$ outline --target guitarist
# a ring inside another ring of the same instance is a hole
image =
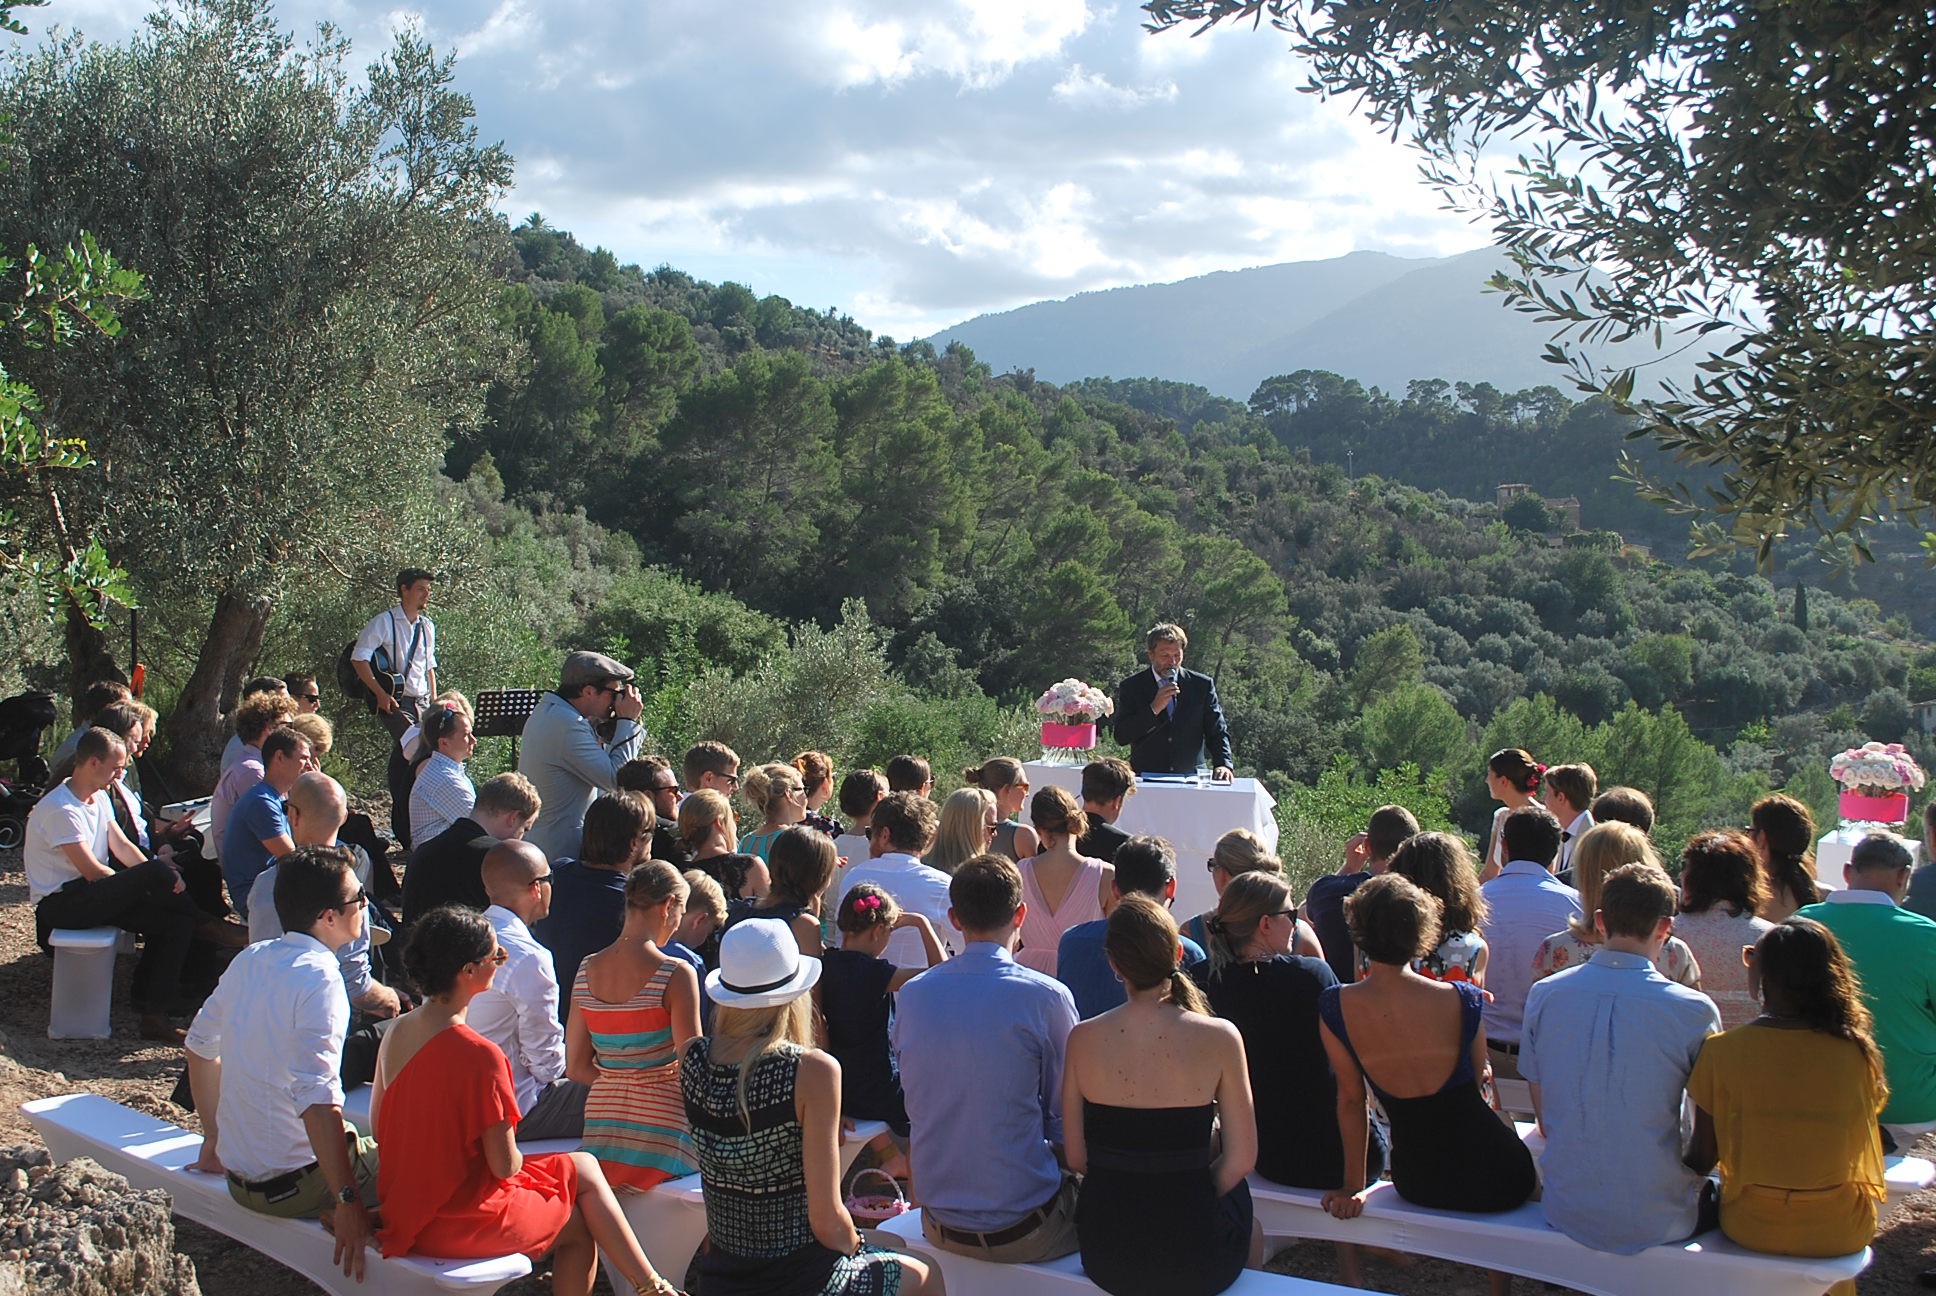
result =
[[[388,770],[393,835],[405,848],[409,848],[409,801],[415,770],[397,742],[409,727],[419,722],[427,701],[437,694],[435,625],[425,613],[434,574],[422,568],[406,567],[397,574],[398,604],[373,618],[363,629],[351,651],[351,665],[369,693],[379,721],[393,738]]]

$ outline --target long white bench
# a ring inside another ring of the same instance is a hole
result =
[[[1658,1293],[1699,1291],[1704,1296],[1818,1296],[1838,1281],[1855,1278],[1870,1263],[1869,1249],[1837,1258],[1798,1258],[1748,1251],[1715,1230],[1682,1243],[1657,1246],[1632,1256],[1617,1256],[1587,1248],[1547,1225],[1537,1201],[1500,1214],[1474,1214],[1426,1209],[1403,1201],[1390,1182],[1381,1182],[1369,1192],[1360,1217],[1338,1221],[1321,1207],[1322,1192],[1276,1185],[1253,1174],[1249,1179],[1256,1215],[1267,1238],[1309,1238],[1362,1244],[1453,1261],[1537,1279],[1598,1296],[1654,1296]]]
[[[200,1151],[201,1136],[95,1095],[75,1094],[31,1101],[21,1108],[59,1162],[86,1156],[127,1179],[135,1188],[159,1188],[171,1197],[176,1214],[229,1236],[293,1269],[326,1290],[346,1296],[368,1296],[372,1293],[430,1296],[434,1293],[459,1292],[484,1296],[531,1272],[531,1262],[521,1254],[482,1260],[439,1260],[415,1255],[386,1260],[372,1247],[365,1251],[365,1283],[345,1277],[333,1258],[334,1238],[315,1220],[282,1220],[252,1212],[233,1202],[224,1178],[187,1170]]]
[[[1924,1158],[1892,1154],[1884,1157],[1886,1201],[1881,1209],[1884,1214],[1899,1205],[1910,1196],[1936,1183],[1936,1164]],[[1546,1143],[1536,1124],[1529,1121],[1515,1122],[1515,1129],[1537,1162],[1544,1156]]]
[[[921,1213],[917,1208],[895,1218],[870,1231],[873,1240],[928,1262],[942,1273],[946,1296],[1092,1296],[1099,1291],[1083,1271],[1079,1253],[1051,1261],[1025,1264],[998,1264],[971,1258],[934,1246],[922,1233]],[[1348,1289],[1315,1280],[1245,1269],[1234,1285],[1226,1289],[1226,1296],[1342,1296]]]

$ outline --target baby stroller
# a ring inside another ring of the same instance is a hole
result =
[[[41,796],[49,773],[46,761],[38,754],[42,735],[57,720],[58,710],[51,694],[35,691],[0,700],[0,762],[14,762],[15,778],[0,775],[0,849],[16,849],[23,843],[27,816]]]

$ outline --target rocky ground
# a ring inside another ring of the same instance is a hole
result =
[[[52,963],[35,946],[31,911],[16,852],[0,853],[0,1150],[17,1144],[39,1149],[38,1138],[17,1109],[30,1099],[84,1089],[196,1129],[195,1118],[168,1100],[182,1066],[180,1050],[141,1043],[135,1037],[135,1020],[126,1010],[125,982],[132,960],[120,959],[113,1040],[50,1040],[45,1035]],[[98,1236],[87,1247],[54,1248],[55,1268],[42,1270],[38,1290],[68,1292],[92,1290],[163,1296],[193,1292],[196,1279],[206,1296],[251,1296],[271,1290],[289,1293],[318,1290],[291,1271],[192,1222],[176,1220],[175,1247],[194,1267],[190,1276],[146,1254],[118,1269],[108,1265]],[[1936,1191],[1931,1189],[1892,1212],[1875,1243],[1876,1261],[1859,1283],[1863,1296],[1916,1292],[1918,1272],[1936,1265]],[[1483,1272],[1445,1262],[1373,1256],[1366,1265],[1366,1280],[1374,1289],[1400,1296],[1474,1296],[1487,1290]],[[46,1175],[21,1155],[0,1153],[0,1240],[12,1235],[31,1192],[25,1177]],[[1338,1276],[1330,1245],[1304,1241],[1278,1253],[1269,1268],[1314,1279],[1336,1281]],[[55,1181],[42,1192],[59,1206],[101,1197],[99,1180],[83,1173]],[[98,1262],[112,1270],[100,1276],[111,1281],[92,1289],[75,1285],[71,1266]],[[506,1296],[539,1296],[550,1291],[549,1275],[543,1272],[503,1290]],[[1520,1296],[1553,1288],[1522,1279],[1514,1284]],[[9,1256],[0,1256],[0,1290],[7,1286]],[[1919,1144],[1920,1155],[1936,1156],[1936,1137]],[[130,1234],[140,1233],[138,1213]]]

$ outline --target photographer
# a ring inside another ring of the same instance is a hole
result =
[[[542,806],[536,823],[524,838],[541,848],[550,860],[578,857],[586,811],[600,791],[616,791],[618,769],[638,754],[645,735],[639,721],[643,706],[631,669],[602,654],[581,650],[567,656],[557,690],[545,694],[523,727],[518,770],[536,787]],[[600,738],[599,727],[612,718],[609,740]]]

